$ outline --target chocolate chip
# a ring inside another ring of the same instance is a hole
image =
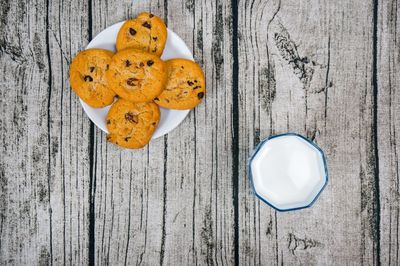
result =
[[[90,72],[92,73],[94,71],[95,67],[90,67]]]
[[[164,100],[168,103],[171,102],[167,99]]]
[[[129,121],[130,122],[134,123],[138,123],[138,116],[132,113],[133,112],[129,112],[125,114],[125,119]]]
[[[195,80],[193,81],[196,83],[199,81]]]
[[[150,25],[147,21],[143,23],[142,26],[147,28],[150,29],[151,29],[151,23]]]
[[[182,67],[181,65],[181,69],[184,69],[183,65]]]
[[[154,54],[157,50],[157,49],[156,46],[152,51]]]
[[[191,81],[187,81],[187,83],[190,87],[191,86],[195,84]]]
[[[106,65],[106,70],[110,69],[109,68],[109,64]]]
[[[123,139],[125,140],[126,143],[131,137],[127,137]]]
[[[135,29],[131,28],[129,28],[129,33],[133,36],[137,33]]]
[[[154,15],[150,13],[149,16],[150,18],[154,17]]]
[[[153,122],[152,125],[155,126],[156,124],[156,122]]]
[[[158,37],[152,37],[153,40],[156,41],[158,40]]]
[[[87,82],[89,81],[90,82],[94,81],[93,80],[93,78],[91,76],[87,75],[85,76],[84,77],[84,81]]]
[[[107,120],[107,124],[110,124],[111,122],[108,118]]]
[[[199,99],[202,99],[204,96],[204,92],[199,92],[201,93],[197,93],[199,94],[197,95]]]
[[[147,63],[148,66],[152,66],[154,63],[154,61],[152,60],[148,60]]]
[[[195,90],[196,89],[201,88],[201,86],[195,86],[193,89]]]
[[[130,86],[136,86],[136,84],[134,82],[139,80],[135,78],[130,78],[127,80],[127,84]]]
[[[159,98],[157,97],[153,99],[156,101],[159,101]]]
[[[131,62],[128,60],[125,61],[125,66],[128,67],[131,65]]]
[[[142,62],[140,62],[139,66],[142,67],[144,66],[144,63]]]

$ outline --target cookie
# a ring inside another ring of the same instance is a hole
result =
[[[158,17],[150,13],[143,12],[138,15],[135,19],[128,20],[123,24],[118,33],[116,43],[116,47],[118,51],[128,48],[132,48],[140,50],[154,54],[160,57],[165,47],[167,36],[167,30],[166,26],[162,20]]]
[[[107,72],[107,78],[112,88],[120,97],[133,102],[147,102],[151,101],[161,93],[164,88],[166,82],[165,63],[155,55],[132,49],[125,49],[115,54],[110,63],[109,69]]]
[[[205,80],[203,72],[199,65],[190,60],[184,59],[172,59],[165,62],[168,79],[165,88],[161,94],[153,100],[160,106],[169,109],[177,109],[181,110],[193,108],[201,102],[205,95]]]
[[[134,149],[141,148],[148,144],[158,124],[160,117],[159,107],[154,102],[142,103],[133,103],[123,99],[118,99],[112,106],[109,111],[106,122],[109,133],[107,136],[107,140],[122,147]]]
[[[84,102],[93,107],[98,108],[110,105],[114,100],[115,92],[111,90],[108,84],[105,73],[111,60],[113,53],[107,50],[99,49],[87,49],[77,54],[70,66],[70,83],[73,90]]]

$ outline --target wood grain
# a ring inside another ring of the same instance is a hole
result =
[[[93,218],[91,224],[92,234],[92,245],[93,259],[96,264],[123,264],[128,265],[145,263],[150,264],[159,264],[161,257],[161,251],[163,205],[164,139],[159,139],[144,149],[135,151],[121,149],[106,142],[104,133],[96,128],[94,132],[93,171],[92,194],[93,198],[91,205]],[[138,12],[132,12],[131,1],[93,1],[92,18],[94,36],[107,27],[131,17]],[[153,165],[148,164],[151,160]]]
[[[185,3],[169,1],[167,22],[169,27],[185,40],[193,52],[196,61],[200,63],[205,73],[207,88],[207,95],[203,103],[196,107],[182,125],[168,135],[167,169],[166,182],[167,193],[166,215],[165,264],[169,265],[218,264],[232,264],[234,258],[233,241],[234,227],[232,193],[232,162],[231,158],[232,150],[232,123],[231,116],[233,107],[231,102],[232,94],[231,82],[232,70],[232,52],[230,36],[231,28],[231,7],[228,1],[186,1]]]
[[[240,162],[244,162],[255,144],[267,136],[287,132],[297,132],[310,138],[324,149],[328,160],[330,179],[327,188],[312,208],[294,212],[276,213],[253,196],[247,179],[243,178],[240,183],[240,223],[240,264],[261,264],[266,261],[273,261],[277,264],[334,264],[343,265],[355,263],[371,264],[378,261],[379,238],[376,229],[378,211],[376,201],[375,179],[373,105],[373,22],[371,18],[374,6],[363,1],[342,2],[299,1],[242,1],[239,10],[239,55],[240,123]],[[245,177],[246,165],[241,163],[240,174]]]
[[[135,151],[127,151],[106,143],[104,134],[97,129],[95,135],[95,201],[95,261],[101,264],[161,264],[174,265],[216,263],[233,263],[233,235],[231,169],[231,159],[224,154],[231,154],[230,115],[232,106],[226,98],[230,99],[231,51],[228,33],[230,29],[229,18],[231,9],[229,4],[201,2],[167,2],[135,1],[132,8],[128,2],[112,1],[93,1],[93,17],[94,33],[117,22],[136,15],[140,12],[146,10],[164,18],[169,28],[176,32],[190,47],[199,63],[201,63],[207,77],[208,95],[203,103],[190,113],[181,125],[167,136],[154,140],[146,149]],[[206,17],[206,12],[220,14],[218,18],[212,16]]]
[[[399,255],[399,208],[400,204],[399,199],[399,156],[400,152],[399,148],[400,138],[400,97],[399,93],[400,79],[400,55],[399,51],[400,37],[400,10],[397,1],[379,1],[378,5],[377,22],[377,29],[379,33],[377,37],[377,78],[377,83],[378,87],[377,96],[377,121],[378,125],[377,129],[379,153],[379,172],[381,203],[381,262],[385,265],[398,265],[400,260]]]
[[[320,1],[240,0],[222,1],[111,0],[63,1],[34,0],[30,1],[3,1],[0,5],[0,111],[1,144],[0,169],[0,265],[92,264],[198,265],[259,265],[282,264],[298,265],[399,264],[399,156],[400,104],[399,7],[396,1]],[[71,58],[102,30],[111,25],[136,15],[143,10],[160,15],[187,44],[206,73],[208,91],[204,102],[191,112],[181,125],[166,136],[153,141],[145,149],[134,151],[121,149],[106,142],[105,135],[89,121],[68,82],[68,69]],[[314,207],[296,212],[279,213],[259,201],[252,193],[246,172],[247,159],[254,146],[265,137],[290,131],[304,134],[326,151],[330,181]]]
[[[2,117],[1,176],[1,225],[0,264],[24,265],[35,264],[86,264],[88,260],[88,237],[88,188],[89,174],[88,137],[89,122],[78,101],[69,88],[68,73],[70,57],[85,45],[88,39],[86,14],[87,10],[86,3],[77,2],[63,5],[55,2],[44,1],[16,2],[8,1],[1,4],[1,38],[0,48],[3,73],[1,80]]]

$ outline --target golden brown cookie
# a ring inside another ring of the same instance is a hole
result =
[[[159,106],[170,109],[177,109],[181,110],[193,108],[201,102],[205,95],[205,80],[203,72],[199,65],[190,60],[184,59],[172,59],[165,62],[166,64],[168,79],[164,91],[157,97],[154,100]]]
[[[139,14],[137,18],[128,20],[123,24],[118,33],[116,43],[116,47],[118,51],[128,48],[132,48],[140,50],[154,54],[160,57],[163,52],[166,43],[167,35],[167,29],[165,24],[159,17],[149,13],[144,12]]]
[[[115,92],[109,87],[105,73],[111,61],[113,54],[111,51],[100,49],[88,49],[81,52],[79,52],[73,60],[70,66],[70,83],[73,90],[81,99],[89,105],[96,108],[103,107],[111,104],[114,100]]]
[[[107,140],[122,147],[134,149],[141,148],[148,144],[158,124],[160,117],[159,107],[154,102],[142,103],[133,103],[124,99],[120,99],[112,105],[109,111],[106,122],[109,133],[107,136]]]
[[[112,89],[121,97],[133,102],[147,102],[151,101],[161,93],[164,88],[166,82],[165,63],[155,55],[132,49],[125,49],[115,54],[112,59],[107,73],[107,77]]]

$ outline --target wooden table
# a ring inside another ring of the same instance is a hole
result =
[[[274,0],[189,1],[133,1],[123,0],[52,1],[48,0],[14,1],[1,1],[0,26],[1,105],[0,214],[0,265],[50,264],[175,265],[233,265],[273,264],[300,265],[399,264],[400,53],[400,4],[395,0],[278,1]],[[141,150],[124,150],[106,142],[105,134],[89,121],[69,84],[69,65],[71,58],[102,30],[115,23],[134,16],[145,9],[164,18],[169,27],[184,39],[205,71],[208,91],[205,101],[193,111],[178,128]],[[273,210],[253,195],[246,172],[246,161],[254,146],[265,137],[285,132],[296,132],[308,137],[324,149],[328,160],[330,180],[327,187],[313,207],[300,211],[281,213]]]

